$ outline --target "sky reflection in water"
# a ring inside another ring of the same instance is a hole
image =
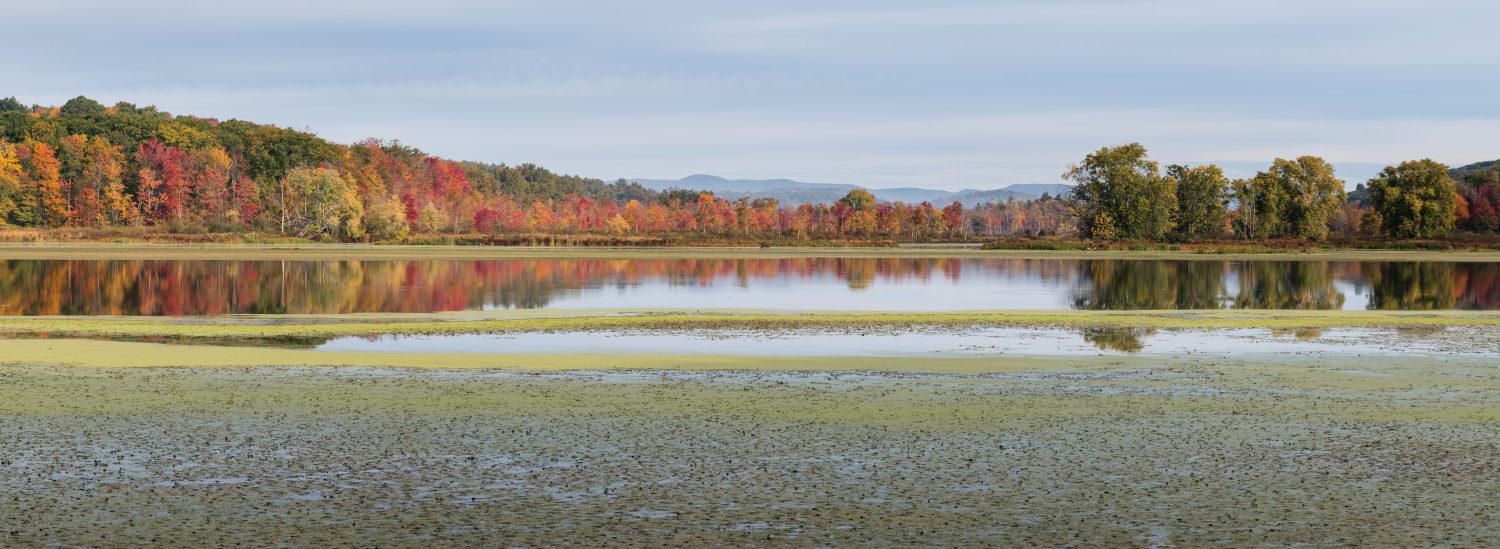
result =
[[[1002,309],[1021,310],[1056,309],[1115,310],[1244,308],[1273,309],[1394,309],[1399,310],[1500,309],[1500,263],[1305,261],[973,259],[906,258],[789,258],[781,259],[608,259],[343,261],[72,260],[0,260],[0,315],[165,315],[396,312],[428,312],[522,308],[763,308],[768,309],[926,311]]]
[[[1432,352],[1424,346],[1410,341],[1378,337],[1387,333],[1375,330],[1349,328],[1287,332],[1258,329],[1190,330],[1158,330],[1139,328],[1090,328],[1078,330],[1054,328],[985,328],[981,329],[920,330],[897,333],[792,332],[775,334],[717,330],[710,332],[584,332],[353,337],[336,338],[316,347],[322,351],[479,354],[624,354],[778,356],[902,356],[975,357],[1017,355],[1071,356],[1142,353],[1181,356],[1201,353],[1219,355],[1310,353],[1353,355],[1386,355]]]

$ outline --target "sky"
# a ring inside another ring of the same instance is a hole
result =
[[[121,99],[181,114],[243,119],[313,131],[331,140],[395,139],[442,157],[512,164],[530,162],[561,172],[603,178],[676,178],[700,172],[735,178],[788,178],[879,187],[991,188],[1013,183],[1055,183],[1068,165],[1100,147],[1140,141],[1162,163],[1227,162],[1239,176],[1275,158],[1313,154],[1335,162],[1351,185],[1386,163],[1428,157],[1454,165],[1500,158],[1500,2],[1489,0],[990,1],[760,0],[505,1],[259,0],[254,2],[49,0],[6,6],[11,53],[0,76],[0,95],[50,106],[82,94],[110,104]]]

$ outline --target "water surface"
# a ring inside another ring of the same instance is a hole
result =
[[[1401,310],[1500,309],[1500,263],[1355,261],[897,258],[819,258],[763,259],[569,259],[276,261],[234,260],[0,260],[0,315],[102,315],[313,314],[551,308],[736,308],[911,311],[1084,309],[1093,310],[1246,308],[1332,310],[1383,309]]]
[[[1105,354],[1192,355],[1300,354],[1347,355],[1454,354],[1454,350],[1428,338],[1403,336],[1390,329],[1341,328],[1321,330],[1277,331],[1262,329],[1162,330],[1143,328],[963,328],[923,329],[874,332],[805,331],[793,330],[782,332],[719,330],[672,332],[545,332],[411,336],[338,337],[316,346],[319,351],[532,355],[577,354],[718,355],[780,357],[877,356],[979,357],[1013,355],[1036,356],[1079,356]],[[1478,348],[1461,354],[1491,355],[1490,350]]]

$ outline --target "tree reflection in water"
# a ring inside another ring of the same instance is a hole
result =
[[[1270,334],[1274,337],[1280,337],[1291,336],[1300,341],[1312,341],[1321,338],[1323,334],[1323,330],[1319,329],[1283,330],[1272,329]]]
[[[1460,295],[1454,291],[1462,286],[1455,286],[1454,263],[1403,263],[1372,263],[1365,266],[1370,288],[1369,308],[1379,310],[1431,310],[1454,309]]]
[[[1239,290],[1233,302],[1233,308],[1255,309],[1329,310],[1342,308],[1346,298],[1334,285],[1336,264],[1330,262],[1312,261],[1242,261],[1235,264],[1238,275]]]
[[[1155,329],[1144,328],[1108,327],[1089,327],[1081,329],[1083,339],[1101,350],[1134,353],[1142,351],[1145,346],[1145,339],[1158,333]]]
[[[1372,309],[1500,309],[1500,263],[1169,260],[1125,260],[798,257],[776,258],[333,261],[98,260],[0,260],[0,315],[112,315],[321,314],[371,312],[430,312],[506,308],[543,308],[588,292],[607,306],[608,298],[595,290],[648,287],[733,287],[752,292],[827,291],[826,282],[836,281],[849,290],[848,302],[900,310],[899,300],[884,307],[882,289],[940,287],[965,299],[972,294],[972,309],[1007,308],[1007,289],[1056,294],[1065,306],[1087,310],[1149,310],[1243,308],[1276,309],[1339,309],[1351,295],[1364,294]]]
[[[1147,310],[1214,309],[1223,307],[1225,262],[1211,261],[1116,260],[1079,261],[1073,295],[1073,308],[1089,310]]]

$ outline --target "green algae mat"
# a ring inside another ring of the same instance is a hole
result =
[[[1344,360],[1294,356],[1278,359],[1108,357],[1074,362],[1018,363],[998,373],[785,372],[774,358],[761,370],[568,372],[349,367],[88,368],[11,362],[0,370],[0,546],[67,546],[538,546],[566,539],[585,546],[1206,546],[1487,546],[1500,536],[1494,492],[1500,485],[1500,371],[1482,358],[1445,357]]]

